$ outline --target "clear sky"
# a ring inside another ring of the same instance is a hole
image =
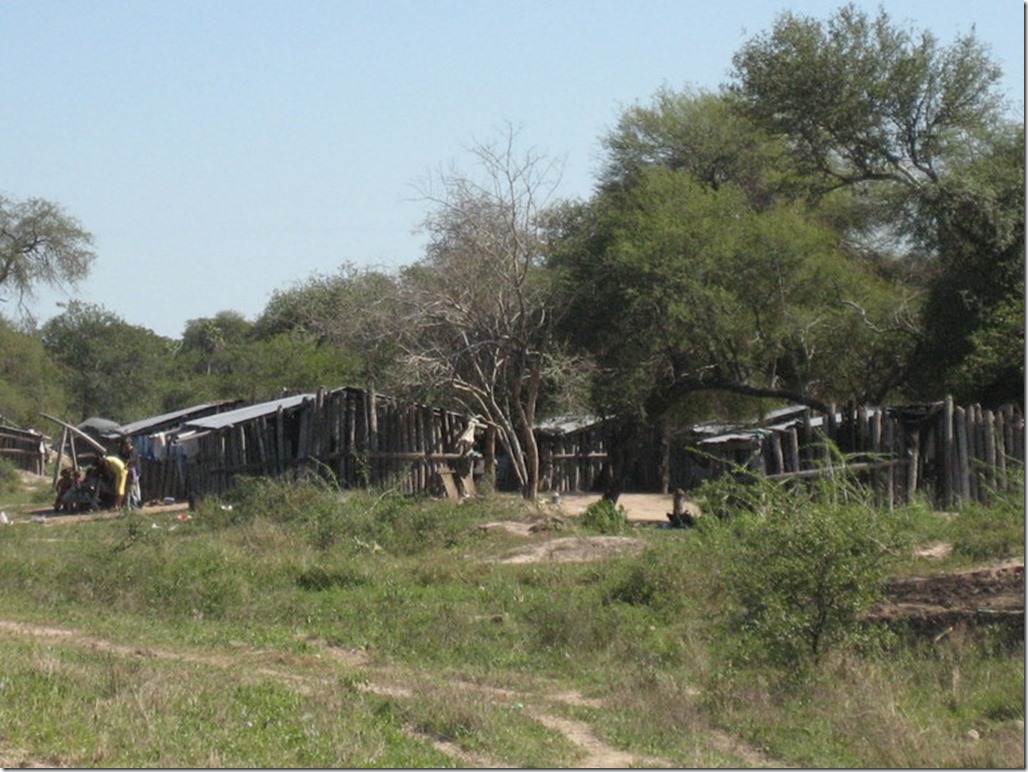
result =
[[[72,297],[102,306],[129,322],[177,339],[188,321],[230,309],[254,320],[274,292],[319,273],[333,273],[344,262],[390,270],[421,258],[425,238],[415,232],[430,208],[417,194],[418,180],[452,162],[469,171],[468,145],[497,138],[505,123],[520,128],[519,147],[565,160],[559,198],[588,198],[594,185],[602,137],[626,106],[648,102],[660,87],[715,90],[728,78],[732,55],[752,36],[770,30],[777,13],[786,10],[825,19],[844,3],[818,0],[111,0],[0,0],[0,194],[16,199],[41,197],[58,203],[95,236],[96,261],[90,276],[73,295],[43,291],[33,309],[42,322],[61,310],[56,304]],[[1024,115],[1024,6],[1012,0],[861,0],[855,4],[873,13],[881,6],[897,24],[933,32],[943,45],[973,28],[1005,72],[1003,87],[1015,111]]]

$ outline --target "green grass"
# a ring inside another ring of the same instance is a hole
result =
[[[738,571],[741,520],[709,520],[688,531],[627,525],[618,529],[650,543],[644,554],[596,563],[502,564],[489,561],[526,539],[476,525],[533,514],[523,502],[494,496],[457,505],[374,492],[340,492],[320,482],[249,481],[231,501],[204,503],[187,522],[170,515],[134,514],[76,525],[24,523],[0,528],[0,620],[35,624],[36,635],[0,626],[5,658],[0,680],[0,762],[113,767],[464,767],[495,763],[529,767],[562,767],[581,763],[585,752],[541,720],[540,714],[585,722],[608,746],[678,766],[749,766],[756,748],[776,763],[818,767],[1019,766],[1023,763],[1023,639],[954,633],[935,642],[900,637],[872,646],[843,637],[800,677],[772,661],[740,660],[730,616],[729,566]],[[947,519],[918,506],[884,516],[897,545],[949,539],[955,550],[943,567],[1023,553],[1023,498],[1016,492]],[[925,572],[905,548],[889,563],[892,573]],[[564,535],[589,535],[596,528],[572,524]]]

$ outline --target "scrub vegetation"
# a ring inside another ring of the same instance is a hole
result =
[[[20,517],[0,530],[0,632],[6,657],[0,684],[0,758],[4,765],[147,767],[368,767],[582,766],[1019,767],[1023,762],[1024,672],[1023,628],[962,626],[928,637],[900,623],[883,626],[868,617],[889,576],[952,572],[1001,557],[1023,556],[1023,491],[946,516],[917,505],[890,512],[876,510],[859,485],[826,482],[791,490],[763,482],[730,491],[735,506],[728,517],[705,516],[691,529],[658,528],[596,511],[580,518],[545,517],[527,501],[495,495],[458,503],[400,497],[387,491],[341,491],[321,480],[246,481],[232,500],[203,502],[193,511],[130,514],[94,520],[52,517],[43,525]],[[568,537],[607,539],[613,522],[619,535],[645,541],[645,551],[588,562],[502,562],[502,558],[527,544]],[[931,565],[915,557],[914,544],[952,543],[950,555]],[[484,527],[496,522],[548,523],[535,531]],[[724,483],[704,494],[727,499]]]

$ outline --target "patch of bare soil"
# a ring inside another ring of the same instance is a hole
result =
[[[1024,631],[1024,558],[1020,557],[981,567],[929,577],[915,577],[890,581],[887,587],[887,600],[872,612],[872,618],[889,622],[901,621],[926,634],[938,635],[958,626],[976,626],[992,624],[1006,624]]]
[[[629,521],[667,526],[670,522],[667,515],[673,511],[673,494],[625,493],[618,498],[617,506],[624,508]],[[583,514],[588,507],[601,499],[601,494],[595,493],[587,494],[577,493],[561,494],[558,504],[553,505],[562,515],[577,516]],[[698,517],[701,511],[695,502],[688,501],[686,506],[690,514]]]
[[[570,562],[588,562],[612,558],[621,555],[635,555],[643,551],[647,546],[645,541],[629,537],[613,536],[593,536],[589,537],[566,537],[548,540],[544,542],[523,547],[506,556],[492,561],[499,563]]]
[[[51,507],[35,508],[22,513],[22,519],[16,519],[15,513],[9,513],[13,522],[29,522],[48,526],[59,525],[67,525],[102,520],[114,519],[128,515],[133,515],[139,517],[152,517],[169,514],[185,514],[188,510],[188,504],[184,502],[178,502],[171,504],[157,504],[145,505],[136,509],[128,510],[92,510],[85,512],[77,513],[55,512]]]

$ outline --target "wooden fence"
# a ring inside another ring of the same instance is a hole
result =
[[[0,457],[8,460],[18,469],[36,474],[44,474],[47,454],[45,446],[46,438],[38,433],[6,426],[0,426]]]
[[[196,451],[185,457],[141,461],[141,483],[144,500],[225,494],[240,476],[274,476],[298,469],[331,473],[342,487],[390,486],[404,493],[445,493],[452,496],[473,492],[472,460],[466,440],[469,417],[435,408],[401,402],[355,388],[320,392],[298,405],[210,431],[196,440]],[[1024,419],[1019,409],[1011,404],[994,411],[975,405],[965,408],[948,399],[931,405],[875,408],[853,406],[823,415],[809,409],[793,421],[753,431],[746,452],[749,470],[774,479],[802,478],[829,473],[854,472],[871,485],[882,504],[904,503],[916,492],[927,496],[935,507],[946,508],[987,499],[990,491],[1006,489],[1024,475]],[[602,483],[610,442],[601,425],[547,438],[542,444],[543,491],[589,491]],[[702,476],[687,468],[697,457],[656,440],[641,457],[646,474],[630,487],[638,491],[691,486],[701,479],[729,471],[740,459],[706,451]],[[495,473],[495,436],[490,428],[477,447],[485,449],[477,471]]]
[[[849,407],[839,413],[822,416],[809,410],[788,426],[765,430],[749,468],[773,479],[801,478],[847,470],[858,474],[872,486],[881,504],[892,505],[909,501],[915,492],[924,493],[936,508],[948,509],[964,502],[987,500],[991,491],[1007,489],[1023,478],[1025,454],[1024,419],[1018,408],[1010,404],[994,411],[975,406],[959,407],[949,398],[933,405],[885,408]]]
[[[468,416],[429,407],[406,403],[359,389],[345,388],[320,392],[296,406],[211,431],[199,437],[189,457],[170,457],[162,461],[141,461],[141,487],[144,500],[214,496],[226,493],[240,476],[277,476],[291,471],[304,470],[333,475],[342,487],[388,486],[409,494],[438,491],[452,495],[472,492],[471,445],[461,442],[470,424]]]
[[[548,432],[538,437],[540,456],[540,490],[561,493],[591,491],[601,484],[608,455],[608,440],[603,424],[597,423],[578,430],[564,433]]]

